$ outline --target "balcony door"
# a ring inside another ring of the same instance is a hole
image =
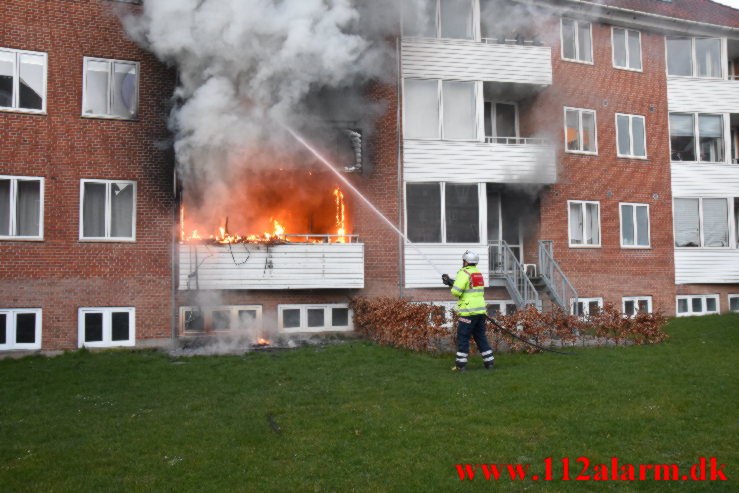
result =
[[[487,227],[488,243],[501,240],[505,241],[519,262],[523,263],[523,249],[524,245],[523,238],[523,215],[527,212],[518,196],[501,190],[493,184],[487,184]],[[494,271],[496,259],[500,259],[500,253],[495,251],[493,246],[490,253]]]
[[[502,144],[515,143],[518,136],[517,105],[514,103],[509,103],[489,101],[485,101],[484,106],[484,124],[486,141],[490,143],[498,143]]]

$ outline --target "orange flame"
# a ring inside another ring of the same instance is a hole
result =
[[[257,344],[262,345],[270,345],[271,343],[267,340],[263,338],[259,337],[261,338],[258,338]]]
[[[335,197],[336,205],[336,218],[337,234],[340,235],[336,240],[337,243],[346,243],[347,239],[344,235],[346,234],[345,219],[345,215],[344,196],[339,187],[337,186],[333,193]]]

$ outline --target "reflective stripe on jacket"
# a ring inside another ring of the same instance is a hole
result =
[[[451,291],[454,296],[458,297],[457,311],[460,316],[482,314],[486,313],[486,306],[484,296],[484,286],[482,282],[482,275],[476,266],[467,266],[458,271]],[[473,275],[476,274],[475,278],[478,279],[477,285],[473,285]]]

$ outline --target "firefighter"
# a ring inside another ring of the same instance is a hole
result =
[[[486,323],[486,305],[484,297],[484,279],[477,267],[479,256],[468,250],[462,255],[463,267],[457,273],[456,279],[452,281],[447,274],[442,274],[442,282],[451,287],[452,294],[458,298],[457,308],[458,316],[456,364],[451,370],[458,371],[464,371],[468,362],[470,337],[473,336],[483,359],[485,369],[492,370],[494,357],[492,349],[485,334]]]

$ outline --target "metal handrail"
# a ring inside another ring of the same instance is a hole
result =
[[[521,137],[501,137],[485,136],[485,143],[497,144],[512,145],[518,144],[531,145],[547,145],[552,143],[548,140],[543,138]]]
[[[505,281],[511,295],[518,308],[523,308],[529,305],[535,306],[537,309],[541,307],[539,296],[535,288],[526,274],[525,269],[505,241],[501,240],[489,241],[490,275],[495,276],[502,277]]]
[[[552,300],[564,310],[569,311],[569,300],[573,300],[573,310],[577,312],[578,300],[579,296],[576,290],[553,257],[553,240],[539,240],[539,268],[540,275],[550,292]]]
[[[321,240],[317,243],[337,243],[330,240],[337,238],[344,238],[348,240],[344,243],[359,243],[359,235],[355,234],[347,234],[343,235],[335,234],[283,234],[278,236],[281,238],[305,238],[305,242],[311,242],[311,239],[316,240]]]
[[[504,44],[508,45],[531,46],[535,46],[537,47],[544,46],[539,38],[526,39],[520,36],[519,36],[515,38],[511,38],[501,37],[493,38],[485,37],[481,38],[481,42],[485,44]]]

